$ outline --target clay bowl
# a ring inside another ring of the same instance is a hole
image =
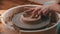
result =
[[[37,18],[36,18],[24,17],[24,15],[21,15],[20,19],[23,23],[30,24],[36,24],[40,23],[40,20],[41,16],[40,16]]]

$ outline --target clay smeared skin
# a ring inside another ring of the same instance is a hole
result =
[[[22,16],[21,17],[20,21],[21,19],[24,23],[29,24],[38,24],[36,23],[40,22],[40,20],[41,16],[39,14],[38,16],[38,11],[40,11],[40,8],[32,8],[23,12],[25,13],[21,15],[24,15]]]
[[[25,17],[35,18],[33,17],[38,17],[39,13],[41,8],[37,7],[38,8],[33,8],[24,12],[26,13],[25,14],[24,13]],[[28,17],[28,15],[29,15],[29,16]]]
[[[36,21],[32,20],[32,21],[30,20],[30,21],[28,21],[29,19],[28,20],[25,20],[23,17],[22,21],[24,21],[25,23],[27,23],[27,24],[33,24],[33,23],[37,24],[39,22],[40,24],[41,20],[45,21],[44,20],[46,20],[50,18],[51,19],[51,22],[56,22],[57,21],[57,16],[56,16],[56,13],[53,10],[47,10],[47,14],[46,15],[43,15],[40,10],[41,10],[41,7],[31,8],[31,9],[24,12],[24,13],[23,15],[25,18],[28,18],[28,17],[32,19],[37,19],[40,16],[39,20],[36,20]],[[55,16],[55,17],[54,16]],[[46,18],[46,19],[45,19]],[[52,19],[53,18],[53,19]],[[39,21],[40,21],[40,22]]]
[[[24,11],[23,17],[22,16],[20,20],[22,20],[23,22],[27,24],[38,24],[38,23],[41,23],[41,20],[44,20],[41,17],[43,17],[44,19],[46,18],[48,19],[49,18],[49,15],[50,13],[48,13],[48,15],[45,16],[44,15],[42,16],[42,14],[40,14],[41,7],[31,8],[30,10],[26,10],[26,11]],[[48,16],[46,17],[46,16]],[[45,17],[45,18],[44,18]],[[34,20],[33,20],[34,19]]]

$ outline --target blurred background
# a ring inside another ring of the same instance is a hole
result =
[[[46,3],[44,2],[52,1],[54,0],[0,0],[0,10],[3,9],[3,10],[8,9],[15,6],[19,5],[28,4],[38,4],[38,5]]]

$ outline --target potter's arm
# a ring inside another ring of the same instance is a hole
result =
[[[45,12],[49,9],[54,11],[55,12],[60,13],[60,5],[58,1],[50,1],[45,3],[44,2],[44,6],[42,11]],[[45,6],[45,10],[44,8]]]

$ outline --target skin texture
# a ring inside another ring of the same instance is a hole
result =
[[[56,2],[46,7],[47,6],[43,6],[40,12],[42,12],[45,16],[48,12],[48,10],[53,10],[55,12],[60,13],[60,0],[56,0]]]
[[[31,17],[32,19],[32,17],[36,17],[42,13],[44,15],[45,15],[50,12],[48,11],[51,10],[54,12],[60,13],[60,0],[56,0],[56,2],[48,6],[45,6],[39,7],[33,10]]]
[[[38,16],[40,13],[41,7],[35,7],[37,8],[32,8],[26,11],[25,10],[25,15],[30,17],[31,18],[38,17]]]

